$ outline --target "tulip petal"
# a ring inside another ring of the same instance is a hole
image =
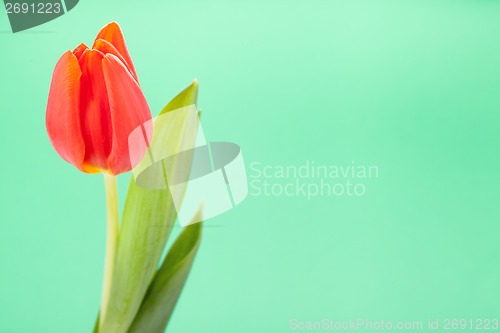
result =
[[[111,22],[102,28],[99,32],[95,40],[93,48],[95,48],[95,45],[99,39],[105,40],[112,44],[125,60],[128,68],[129,68],[132,75],[137,81],[137,75],[132,61],[126,46],[123,34],[119,25],[115,22]]]
[[[151,115],[149,107],[145,98],[138,84],[126,67],[117,56],[109,53],[103,58],[103,69],[106,87],[108,92],[109,99],[113,139],[112,149],[108,161],[108,167],[112,174],[117,174],[129,171],[131,170],[130,154],[132,153],[137,156],[138,152],[129,152],[128,139],[133,130],[151,119]]]
[[[82,55],[79,61],[82,73],[80,95],[80,110],[82,134],[85,144],[85,151],[84,168],[87,173],[96,173],[108,169],[107,164],[107,159],[111,151],[112,143],[112,129],[108,94],[104,78],[102,60],[105,56],[102,52],[95,50],[87,49]]]
[[[123,57],[119,51],[110,43],[107,41],[103,39],[99,39],[94,42],[93,48],[100,51],[104,54],[106,54],[110,53],[116,56],[120,59],[130,72],[136,81],[138,82],[138,80],[134,71],[133,67],[131,67]]]
[[[67,51],[62,56],[57,63],[54,70],[48,99],[46,117],[46,127],[51,142],[58,154],[65,160],[83,171],[83,163],[85,151],[85,147],[81,132],[79,110],[80,78],[82,74],[78,61],[71,51]]]
[[[88,49],[88,47],[85,43],[81,43],[78,47],[73,50],[73,54],[75,55],[77,59],[80,59],[84,51]]]

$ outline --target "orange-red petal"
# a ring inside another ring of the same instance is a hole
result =
[[[84,143],[80,129],[80,121],[79,108],[80,100],[79,96],[80,92],[80,78],[82,74],[80,68],[77,58],[71,51],[67,51],[62,56],[57,63],[54,70],[48,100],[46,114],[46,126],[49,138],[57,153],[65,160],[83,171],[83,163],[85,151]]]
[[[106,87],[109,98],[111,119],[113,138],[113,146],[108,161],[108,167],[112,174],[119,174],[131,170],[130,153],[137,156],[138,152],[129,152],[128,139],[133,130],[142,125],[151,118],[149,107],[145,98],[138,84],[126,67],[119,58],[112,54],[107,54],[103,60],[103,68]]]
[[[112,147],[112,128],[110,114],[110,108],[106,86],[104,79],[102,63],[104,56],[102,52],[95,50],[87,49],[82,55],[79,62],[82,73],[80,95],[80,114],[82,135],[85,145],[85,149],[84,168],[86,172],[91,173],[99,172],[107,170],[107,160]]]
[[[81,43],[78,47],[73,50],[73,54],[75,55],[77,59],[81,59],[80,58],[84,51],[88,49],[87,45],[85,43]]]
[[[99,39],[94,42],[93,48],[100,51],[104,54],[106,54],[110,53],[118,57],[124,64],[130,72],[136,81],[138,81],[138,80],[135,74],[133,67],[131,67],[123,57],[119,51],[110,43],[107,41],[103,39]]]
[[[119,25],[115,22],[111,22],[102,28],[99,32],[95,40],[93,48],[95,48],[95,45],[100,38],[107,41],[114,46],[124,59],[134,78],[138,78],[132,61],[129,53],[127,49],[123,34]]]

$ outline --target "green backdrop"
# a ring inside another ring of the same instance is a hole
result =
[[[81,1],[70,13],[38,27],[13,35],[4,10],[0,16],[0,109],[1,113],[0,258],[0,333],[90,333],[100,304],[105,235],[105,207],[102,175],[84,175],[57,157],[45,133],[45,107],[53,67],[61,54],[83,42],[90,44],[98,30],[110,20],[120,22],[144,92],[155,115],[168,100],[195,78],[199,79],[203,127],[208,140],[236,142],[241,146],[250,181],[253,174],[250,164],[299,166],[311,160],[318,165],[377,165],[379,176],[365,181],[366,193],[361,196],[321,196],[251,195],[238,207],[205,223],[200,251],[167,332],[289,332],[292,321],[357,320],[411,322],[440,320],[440,331],[445,319],[491,319],[500,317],[500,132],[500,2],[491,0],[357,1]],[[119,176],[122,204],[130,174]]]

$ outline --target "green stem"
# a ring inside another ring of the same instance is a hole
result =
[[[104,276],[100,315],[100,323],[101,325],[106,315],[111,289],[111,284],[113,276],[114,265],[115,261],[119,226],[119,220],[118,197],[116,177],[105,173],[104,178],[106,195],[107,211],[107,234],[106,251]]]

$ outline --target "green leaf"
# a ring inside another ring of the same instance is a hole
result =
[[[163,108],[159,114],[160,115],[173,110],[187,106],[192,104],[196,104],[198,95],[198,81],[195,79],[190,86],[186,88],[175,97]]]
[[[100,315],[98,315],[96,322],[94,326],[93,333],[98,333],[99,331],[99,321]]]
[[[176,210],[168,188],[155,190],[139,186],[132,176],[128,192],[118,239],[117,252],[111,285],[110,298],[107,310],[101,309],[102,322],[99,328],[99,332],[125,333],[134,319],[157,269],[161,255],[176,218]],[[160,114],[196,103],[198,88],[198,84],[196,80],[167,104]],[[178,144],[176,141],[168,144]],[[183,137],[180,132],[178,138]]]
[[[128,333],[163,333],[173,311],[187,278],[199,245],[200,241],[202,222],[187,226],[180,235],[168,253],[163,264],[152,282],[147,294],[135,319]],[[200,215],[196,220],[202,220]]]

